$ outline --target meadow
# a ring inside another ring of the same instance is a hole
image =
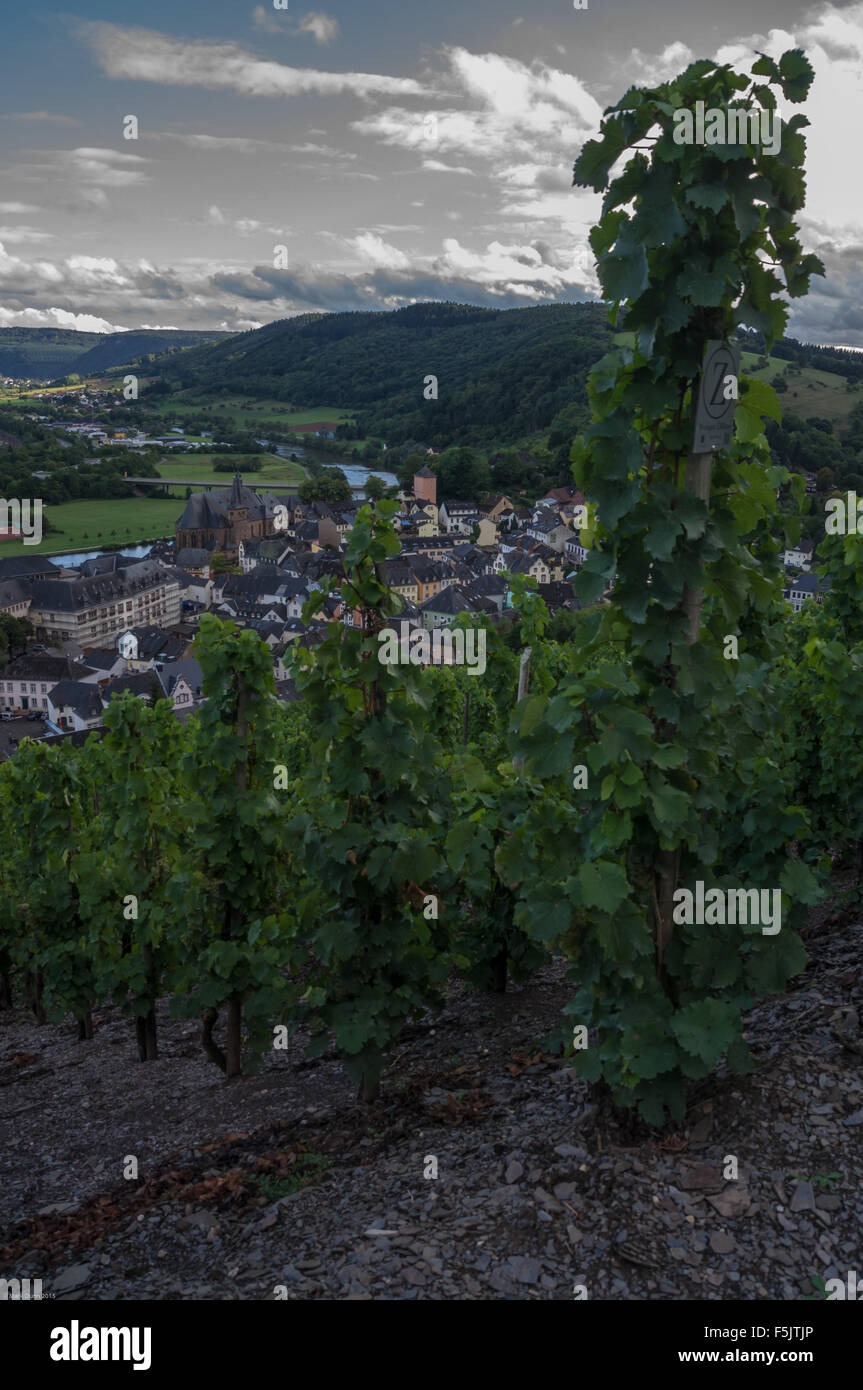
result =
[[[849,391],[844,378],[835,373],[807,367],[789,372],[795,365],[783,359],[771,356],[766,368],[756,369],[757,354],[744,351],[741,355],[741,369],[750,377],[770,383],[777,374],[786,378],[788,390],[780,395],[783,411],[793,411],[805,419],[810,416],[817,416],[835,423],[844,422],[854,408],[863,398],[863,384],[857,384]]]
[[[230,486],[232,474],[215,470],[214,463],[218,456],[195,453],[191,454],[175,454],[157,465],[160,475],[166,479],[192,479],[208,486],[223,487]],[[302,465],[273,455],[263,455],[263,467],[254,471],[244,467],[240,469],[245,484],[254,488],[299,484],[306,475]]]
[[[184,506],[184,493],[177,489],[169,498],[80,499],[45,509],[45,516],[62,533],[46,532],[38,546],[25,546],[19,541],[0,542],[0,557],[40,554],[63,554],[76,549],[94,549],[117,544],[131,544],[173,536],[175,524]]]

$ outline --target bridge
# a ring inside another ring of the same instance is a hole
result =
[[[230,488],[230,475],[225,474],[227,480],[224,484],[205,481],[199,478],[194,479],[139,477],[124,475],[124,481],[140,486],[149,486],[163,489],[167,497],[171,487],[189,487],[197,491],[225,489]],[[278,495],[296,493],[299,486],[298,482],[293,485],[287,483],[261,484],[247,484],[255,490],[261,490]],[[365,484],[350,484],[352,493],[358,497],[364,495]]]

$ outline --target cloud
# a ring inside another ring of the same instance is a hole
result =
[[[374,233],[366,232],[355,237],[346,239],[363,261],[377,268],[396,270],[407,269],[411,263],[406,255]]]
[[[677,40],[666,46],[659,54],[646,55],[635,47],[619,67],[628,81],[637,85],[656,85],[671,79],[693,62],[695,56],[692,50],[682,41]]]
[[[0,214],[4,214],[8,215],[15,214],[23,214],[37,212],[40,210],[36,205],[17,202],[0,202]]]
[[[48,121],[73,126],[77,126],[81,124],[79,120],[68,115],[39,110],[39,111],[15,113],[12,118],[16,119],[25,120]]]
[[[468,166],[457,166],[449,165],[441,161],[428,158],[422,160],[422,169],[434,172],[443,172],[470,175],[474,172]]]
[[[246,217],[234,218],[224,212],[219,206],[214,204],[210,206],[203,220],[205,225],[222,228],[226,228],[230,231],[242,237],[263,233],[274,236],[283,236],[287,234],[286,229],[269,226],[258,220]]]
[[[16,226],[0,226],[0,241],[34,244],[41,242],[56,240],[55,234],[24,225]]]
[[[339,25],[337,20],[321,12],[309,12],[302,17],[299,22],[299,31],[305,33],[311,33],[319,44],[325,44],[333,40],[339,34]]]
[[[58,152],[54,159],[58,162],[71,164],[74,176],[91,185],[106,187],[126,187],[146,182],[149,176],[139,167],[149,162],[145,157],[106,148],[81,147],[71,151]]]
[[[299,145],[292,145],[288,147],[289,151],[297,153],[316,154],[326,157],[334,158],[357,159],[356,153],[326,145],[322,145],[314,142],[307,142]]]
[[[346,91],[364,99],[380,95],[420,95],[425,89],[413,79],[354,72],[329,72],[298,68],[257,57],[234,42],[184,41],[138,27],[126,27],[98,21],[80,21],[76,27],[92,47],[104,71],[111,77],[164,84],[233,90],[246,95],[283,97],[315,93],[332,96]]]
[[[282,142],[248,137],[226,136],[214,136],[202,133],[155,132],[148,137],[152,139],[177,141],[193,148],[216,153],[233,152],[244,154],[265,151],[282,150]]]
[[[389,146],[423,153],[433,169],[447,166],[442,156],[459,155],[472,170],[518,159],[539,164],[572,162],[573,152],[600,124],[602,108],[579,79],[537,60],[527,63],[494,53],[474,54],[459,46],[445,49],[446,70],[432,77],[434,96],[447,104],[430,111],[418,111],[395,105],[353,121],[352,128]]]
[[[76,313],[56,307],[41,309],[30,308],[18,310],[11,310],[0,305],[0,327],[49,327],[74,330],[84,332],[107,333],[126,331],[122,325],[114,324],[103,318],[85,313]]]
[[[90,311],[103,318],[107,309],[116,312],[122,308],[133,313],[135,322],[140,321],[142,308],[148,303],[168,300],[183,301],[188,288],[171,270],[163,270],[145,261],[123,263],[111,257],[76,254],[57,260],[26,260],[12,253],[0,241],[0,298],[10,310],[19,311],[30,309],[47,310],[56,306],[59,297],[73,305],[75,312]]]

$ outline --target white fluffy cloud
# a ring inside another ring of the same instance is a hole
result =
[[[11,310],[0,306],[0,327],[50,327],[84,332],[107,333],[125,331],[122,325],[114,324],[103,318],[85,313],[74,313],[61,308],[53,307],[42,309],[31,308],[19,310]]]
[[[374,233],[367,232],[346,240],[353,249],[363,264],[385,269],[408,269],[411,263],[407,255]]]
[[[429,158],[456,154],[486,166],[502,158],[547,159],[554,152],[571,152],[587,134],[598,128],[602,108],[578,78],[536,61],[529,64],[496,54],[474,54],[455,46],[445,51],[448,70],[437,75],[436,92],[439,100],[450,104],[423,111],[394,106],[353,122],[353,128],[388,145],[408,150],[422,150]],[[452,105],[454,91],[461,104]]]

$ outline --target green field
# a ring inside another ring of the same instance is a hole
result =
[[[178,478],[195,480],[210,486],[230,487],[232,473],[218,472],[213,467],[213,456],[200,453],[174,455],[157,465],[160,475],[166,479]],[[277,456],[263,454],[264,466],[257,471],[241,469],[244,483],[253,488],[292,485],[297,485],[306,475],[301,465]]]
[[[212,409],[214,421],[254,430],[260,428],[262,421],[272,421],[288,431],[292,426],[324,421],[340,422],[352,418],[355,412],[341,407],[323,405],[301,410],[291,410],[284,401],[250,399],[239,395],[215,398],[197,393],[181,393],[152,403],[144,399],[143,403],[156,417],[182,420],[185,414],[198,415],[205,409]]]
[[[135,543],[173,536],[175,524],[183,510],[184,498],[183,494],[172,497],[80,500],[46,508],[45,512],[52,525],[62,529],[62,534],[46,533],[38,546],[24,546],[20,541],[0,542],[0,557],[51,553],[62,554],[77,549],[99,549],[113,544]]]
[[[812,368],[802,368],[799,375],[794,372],[788,374],[788,368],[795,365],[775,357],[770,357],[768,367],[756,371],[757,354],[744,351],[741,356],[741,367],[748,376],[770,383],[778,373],[787,379],[788,390],[778,394],[782,409],[799,414],[804,420],[810,415],[841,423],[847,418],[856,404],[863,400],[863,384],[858,384],[849,391],[843,378],[834,373]]]

